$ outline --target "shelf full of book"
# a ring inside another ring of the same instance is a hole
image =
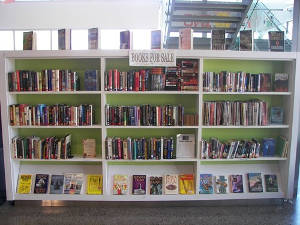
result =
[[[133,201],[212,200],[224,199],[291,198],[293,194],[294,171],[297,136],[298,110],[294,103],[299,97],[294,88],[298,78],[294,75],[299,68],[296,53],[271,53],[218,51],[176,50],[176,67],[133,67],[128,64],[129,51],[52,51],[4,52],[1,61],[1,106],[4,110],[2,115],[3,125],[5,166],[8,200],[58,200]],[[43,189],[38,187],[41,178],[49,185]],[[71,185],[79,188],[72,190]]]

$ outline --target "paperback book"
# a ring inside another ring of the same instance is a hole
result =
[[[192,35],[193,31],[191,28],[186,28],[179,30],[179,49],[193,49],[193,39]]]
[[[200,174],[200,180],[199,193],[202,194],[213,194],[213,183],[212,174]]]
[[[85,70],[84,81],[84,86],[86,91],[99,91],[99,79],[98,70],[87,70],[86,72]]]
[[[91,28],[89,29],[88,30],[88,49],[98,49],[98,28]]]
[[[195,193],[195,188],[194,175],[192,174],[186,174],[184,175],[179,175],[179,194],[190,195],[196,194]]]
[[[46,194],[48,191],[48,187],[49,175],[47,174],[36,174],[35,180],[34,193],[37,194]]]
[[[48,193],[53,194],[63,194],[64,184],[64,175],[52,175],[51,177],[50,188],[50,192]]]
[[[161,30],[153,30],[155,31],[151,31],[151,49],[161,49]]]
[[[271,157],[275,156],[276,140],[273,138],[263,138],[262,141],[262,155],[265,157]]]
[[[94,195],[100,195],[104,192],[102,191],[103,187],[103,179],[102,175],[98,174],[91,174],[87,175],[87,184],[86,191],[87,189],[87,194]]]
[[[162,191],[163,183],[162,185],[163,178],[159,176],[160,177],[156,176],[151,176],[150,179],[150,195],[162,195]]]
[[[280,156],[284,158],[287,158],[288,154],[288,149],[289,145],[288,144],[288,140],[287,138],[283,136],[279,136],[276,141],[276,153]]]
[[[283,52],[284,50],[284,31],[270,31],[268,32],[269,38],[269,45],[270,51]]]
[[[30,32],[23,32],[23,50],[36,50],[36,33],[32,31],[28,31]]]
[[[242,30],[244,31],[240,31],[240,51],[252,51],[253,49],[253,41],[252,30]]]
[[[123,31],[121,32],[120,33],[120,49],[130,49],[130,31]]]
[[[58,49],[61,50],[71,50],[71,29],[59,29],[58,32]]]
[[[215,176],[215,193],[220,194],[225,194],[227,193],[228,185],[228,181],[227,177],[223,175],[218,175],[220,176]]]
[[[274,91],[279,92],[287,92],[288,90],[288,74],[286,73],[275,73],[274,82]]]
[[[84,175],[80,173],[72,173],[68,174],[65,174],[64,177],[64,194],[81,194],[82,187],[83,183],[83,179]]]
[[[30,174],[19,174],[18,184],[17,193],[22,194],[27,194],[31,193],[32,181],[32,175]]]
[[[284,117],[283,108],[281,107],[271,107],[271,119],[270,119],[272,124],[283,124],[283,115]]]
[[[243,187],[243,176],[241,175],[232,175],[230,176],[231,192],[234,193],[242,193],[244,192]]]
[[[277,176],[275,175],[264,175],[265,180],[266,192],[278,192],[278,185]]]
[[[179,158],[194,158],[195,156],[195,135],[193,134],[177,134],[176,139],[176,157]]]
[[[172,174],[174,175],[165,175],[165,186],[164,190],[166,195],[178,194],[178,175]]]
[[[128,181],[128,176],[126,175],[114,175],[113,178],[113,195],[127,195],[128,193],[129,184]]]
[[[146,175],[133,175],[132,192],[133,195],[145,195],[146,193]]]
[[[248,173],[248,182],[249,192],[263,192],[262,180],[261,173]]]
[[[95,158],[96,156],[96,139],[84,139],[82,140],[83,150],[83,158]]]
[[[211,49],[214,50],[225,50],[225,30],[212,30],[211,35]]]

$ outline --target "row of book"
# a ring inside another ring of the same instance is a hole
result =
[[[60,138],[53,136],[54,137],[41,138],[36,136],[26,137],[16,137],[12,138],[12,153],[14,158],[25,159],[49,159],[53,160],[58,159],[68,159],[73,157],[71,153],[71,135],[68,133],[65,137]]]
[[[32,193],[37,194],[81,194],[82,192],[83,184],[85,179],[85,175],[81,173],[68,173],[64,174],[55,174],[51,175],[47,174],[19,174],[18,184],[17,189],[17,193],[22,194],[28,194]],[[99,195],[103,193],[103,179],[102,175],[98,174],[87,174],[86,177],[86,194]]]
[[[179,194],[188,195],[195,194],[195,189],[194,174],[181,174],[183,175],[171,174],[173,175],[157,176],[150,176],[149,181],[149,190],[150,195],[163,195],[161,194],[170,195]],[[113,188],[112,186],[113,195],[129,195],[129,175],[113,175]],[[132,195],[147,195],[147,175],[132,175]]]
[[[117,106],[105,105],[105,125],[108,126],[184,126],[184,106],[180,105],[175,105],[177,106],[172,105],[156,106],[149,105],[133,106]]]
[[[80,80],[77,72],[73,72],[70,70],[47,69],[49,70],[44,70],[40,72],[30,71],[18,70],[14,72],[8,72],[8,79],[9,91],[78,91],[80,88]]]
[[[209,72],[205,72],[203,75],[203,91],[206,92],[263,92],[278,91],[284,92],[288,91],[288,74],[284,73],[275,73],[274,78],[274,84],[272,84],[272,75],[268,73],[253,74],[244,72],[235,72],[237,73],[231,72],[223,71],[219,73]]]
[[[134,160],[139,159],[146,160],[157,159],[155,160],[164,159],[176,159],[175,142],[173,137],[149,138],[135,138],[127,137],[129,138],[111,137],[107,137],[105,141],[105,147],[106,159],[123,159]]]
[[[255,139],[249,140],[232,140],[223,142],[216,138],[211,138],[208,140],[201,139],[200,144],[200,159],[222,159],[245,158],[257,158],[261,156],[264,157],[274,157],[277,152],[279,157],[287,157],[288,149],[288,141],[284,136],[279,136],[277,139],[273,138],[263,138],[261,143]]]
[[[210,194],[217,193],[215,194],[238,193],[242,193],[246,192],[244,188],[243,179],[243,175],[240,174],[236,175],[228,175],[230,176],[220,175],[214,176],[211,174],[200,174],[200,181],[199,194]],[[263,187],[262,177],[262,173],[249,173],[246,175],[248,186],[248,193],[258,193],[265,192],[278,192],[278,184],[277,175],[273,174],[264,174],[264,181],[265,187]],[[228,190],[229,187],[229,192]]]
[[[93,105],[88,105],[70,106],[63,104],[51,105],[39,104],[35,106],[24,104],[15,104],[9,106],[10,120],[10,125],[13,126],[82,126],[93,125],[95,120],[95,116],[94,109]]]
[[[264,126],[268,125],[268,107],[267,102],[262,101],[258,100],[253,100],[249,101],[237,101],[233,102],[227,101],[219,101],[203,102],[203,115],[202,122],[203,120],[203,125],[208,126],[217,126],[221,125],[228,126],[248,126],[252,125],[257,126]]]
[[[54,92],[65,91],[77,91],[81,90],[80,83],[80,79],[77,72],[73,72],[69,70],[48,69],[40,72],[20,70],[16,70],[15,72],[8,72],[8,83],[9,91],[13,92],[28,91],[34,92],[37,91],[50,91]],[[87,91],[99,91],[99,76],[97,70],[86,70],[84,76],[84,89]]]

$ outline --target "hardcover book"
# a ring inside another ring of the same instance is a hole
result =
[[[155,31],[151,31],[151,49],[161,49],[161,30],[153,30]]]
[[[32,179],[32,175],[30,174],[21,174],[19,175],[18,184],[17,193],[22,194],[27,194],[31,193]]]
[[[96,156],[96,139],[84,139],[82,140],[83,144],[83,158],[95,158]]]
[[[287,92],[288,90],[288,74],[286,73],[275,73],[274,82],[274,90],[277,92]]]
[[[228,185],[228,180],[226,176],[222,175],[218,176],[215,176],[215,193],[220,194],[225,194],[227,193]]]
[[[225,30],[212,30],[211,35],[211,49],[214,50],[225,50]]]
[[[193,49],[193,39],[192,35],[193,31],[191,28],[186,28],[179,30],[179,49]]]
[[[87,175],[87,194],[94,195],[100,195],[102,194],[103,184],[103,180],[102,175],[94,174],[91,174]]]
[[[261,173],[248,173],[248,182],[249,192],[263,192],[262,180]]]
[[[192,174],[186,174],[184,175],[179,175],[179,192],[180,194],[191,195],[195,194],[195,188],[194,175]]]
[[[65,174],[64,177],[64,194],[81,194],[82,185],[83,183],[83,179],[84,175],[80,173],[72,173],[68,174]]]
[[[121,32],[120,33],[120,49],[130,49],[130,31],[123,31]]]
[[[165,175],[165,189],[164,187],[165,194],[169,195],[172,194],[178,194],[178,175],[172,174],[174,175]]]
[[[98,49],[98,28],[91,28],[89,29],[88,30],[88,49]]]
[[[36,174],[35,180],[34,193],[39,194],[46,194],[48,190],[48,186],[49,176],[48,174]]]
[[[128,193],[128,176],[126,175],[114,175],[113,178],[113,194],[116,195],[127,195]]]
[[[253,49],[253,41],[252,30],[242,30],[244,31],[240,31],[240,51],[252,51]]]
[[[36,33],[32,31],[28,31],[30,32],[23,32],[23,50],[35,50],[36,48]]]
[[[283,108],[281,107],[271,107],[271,123],[274,124],[283,124]]]
[[[232,175],[230,176],[231,192],[234,193],[243,193],[243,176],[241,175]]]
[[[150,178],[150,195],[162,195],[162,177],[152,176]]]
[[[269,45],[270,51],[273,51],[280,52],[284,51],[284,31],[270,31],[268,32],[269,38]]]
[[[278,192],[278,185],[277,176],[275,175],[264,175],[266,188],[266,192]]]
[[[48,193],[53,194],[62,194],[63,192],[64,179],[64,175],[52,175],[51,177],[50,188],[50,192]]]
[[[275,149],[276,143],[274,138],[263,138],[262,143],[262,152],[264,157],[273,157],[275,154]]]
[[[61,50],[70,50],[71,48],[71,29],[59,29],[58,32],[58,49]]]
[[[133,175],[132,192],[133,195],[145,195],[146,193],[146,175]]]
[[[202,194],[213,194],[213,187],[212,174],[200,174],[200,180],[199,193]]]

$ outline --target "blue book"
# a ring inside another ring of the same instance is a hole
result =
[[[85,90],[90,91],[99,91],[99,80],[98,71],[96,70],[87,70],[89,71],[85,71],[84,82],[84,84]]]
[[[274,138],[264,138],[262,141],[262,152],[264,157],[273,157],[275,154],[275,145],[276,143]]]
[[[212,174],[200,174],[200,182],[199,193],[202,194],[211,194],[213,193],[213,189]]]
[[[271,110],[271,123],[274,124],[283,124],[283,108],[281,107],[272,107]]]
[[[51,177],[50,190],[50,194],[62,194],[63,192],[64,176],[65,175],[52,175]]]

